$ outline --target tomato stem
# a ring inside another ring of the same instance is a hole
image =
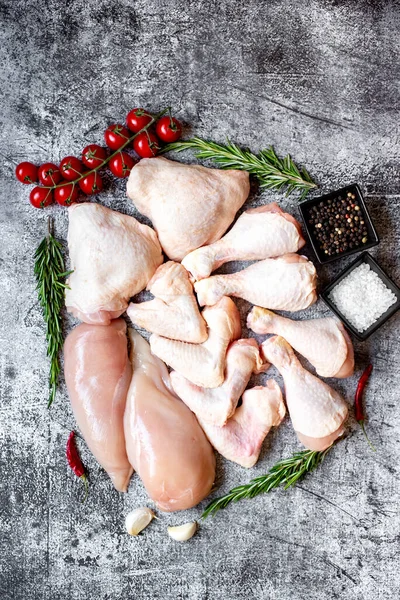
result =
[[[152,120],[139,131],[128,138],[126,140],[122,146],[109,156],[100,164],[96,167],[91,170],[81,174],[78,178],[72,181],[68,182],[74,185],[78,183],[82,179],[86,177],[92,173],[95,173],[101,169],[113,158],[131,143],[137,136],[143,132],[148,130],[158,119],[166,113],[171,110],[171,107],[168,107],[163,110],[152,117]],[[66,185],[65,181],[57,185],[49,186],[42,186],[50,191],[63,186]]]
[[[47,238],[52,235],[53,235],[53,220],[51,216],[48,216],[48,233]]]

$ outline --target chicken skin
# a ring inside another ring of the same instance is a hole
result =
[[[304,257],[297,254],[287,254],[281,257],[268,259],[258,262],[236,273],[225,275],[218,275],[203,279],[195,283],[195,289],[200,306],[216,304],[222,296],[234,296],[242,298],[256,305],[266,308],[290,311],[296,311],[306,308],[315,302],[317,298],[316,289],[316,271],[314,265]]]
[[[176,393],[195,414],[201,421],[222,427],[234,413],[238,402],[247,385],[252,373],[259,372],[262,366],[262,362],[256,340],[252,339],[241,339],[233,342],[229,347],[226,356],[225,376],[224,381],[219,387],[211,388],[199,387],[192,383],[181,374],[175,371],[171,372],[171,383]]]
[[[174,393],[171,387],[168,372],[165,364],[151,353],[149,345],[138,333],[130,328],[131,354],[133,374],[129,389],[124,420],[124,425],[128,457],[132,465],[139,474],[150,497],[162,511],[184,510],[195,506],[209,494],[215,478],[215,458],[212,448],[194,415]]]
[[[261,207],[248,210],[241,215],[228,233],[219,240],[210,245],[202,247],[190,253],[183,259],[182,263],[189,272],[194,280],[198,280],[209,277],[212,271],[220,267],[224,263],[236,260],[260,260],[296,252],[306,244],[301,232],[300,224],[290,215],[282,211],[275,202]]]
[[[170,261],[160,266],[148,284],[147,289],[156,297],[152,300],[136,304],[130,303],[127,312],[133,323],[161,336],[191,343],[200,343],[205,342],[208,336],[206,324],[199,311],[192,285],[189,280],[189,276],[186,270],[181,264]]]
[[[265,386],[257,386],[245,391],[242,398],[242,404],[224,426],[220,427],[211,424],[198,417],[199,421],[209,440],[216,450],[227,459],[247,468],[252,467],[258,460],[262,445],[272,426],[278,426],[284,418],[286,411],[279,385],[271,378]]]
[[[163,261],[161,249],[156,233],[148,226],[140,224],[135,218],[116,212],[98,204],[86,202],[82,204],[74,204],[68,208],[69,221],[68,242],[72,273],[67,282],[70,289],[67,288],[65,297],[67,310],[86,323],[107,325],[111,320],[120,316],[127,308],[129,299],[145,287],[157,268]]]
[[[348,409],[344,400],[339,394],[324,382],[303,368],[287,341],[277,335],[263,342],[261,347],[262,355],[279,370],[284,380],[286,400],[293,426],[301,443],[310,450],[322,451],[329,447],[345,431],[344,424],[348,415]]]
[[[297,321],[278,315],[269,310],[254,306],[247,318],[247,326],[258,334],[275,334],[284,337],[294,349],[308,360],[315,368],[318,375],[325,377],[347,378],[354,373],[354,354],[352,342],[343,325],[340,321],[334,318],[325,318]]]
[[[126,323],[121,319],[116,319],[108,326],[80,324],[67,336],[64,347],[65,365],[65,379],[72,407],[77,423],[88,446],[95,458],[106,471],[118,491],[126,492],[133,469],[129,463],[126,451],[123,423],[123,418],[132,371],[127,349]]]
[[[208,338],[203,344],[191,344],[169,339],[153,334],[150,338],[151,351],[176,371],[183,375],[190,381],[199,386],[207,388],[214,388],[220,386],[224,380],[225,359],[228,346],[234,340],[239,338],[241,334],[240,316],[237,307],[230,298],[223,297],[213,307],[209,307],[203,310],[202,315],[208,325]]]
[[[127,194],[139,211],[151,220],[157,232],[162,248],[169,258],[179,262],[190,252],[201,246],[215,242],[223,235],[233,220],[238,209],[243,205],[249,193],[249,174],[245,171],[212,169],[197,165],[187,165],[160,157],[140,160],[131,170],[127,185]]]

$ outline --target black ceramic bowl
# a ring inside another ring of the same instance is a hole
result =
[[[337,276],[323,291],[320,295],[323,300],[328,306],[340,319],[351,333],[359,340],[364,341],[394,314],[400,307],[400,289],[389,277],[368,252],[363,252],[361,256],[354,261]],[[333,288],[353,270],[362,264],[363,262],[369,264],[370,268],[379,276],[382,281],[397,297],[397,301],[376,321],[366,330],[363,332],[358,331],[346,318],[338,309],[334,303],[329,299],[329,295]]]
[[[321,264],[330,262],[376,246],[379,242],[379,238],[373,224],[365,203],[361,190],[357,184],[352,184],[322,196],[301,202],[299,206],[305,229],[306,230],[312,246],[318,260]],[[309,223],[310,217],[310,209],[319,203],[334,199],[340,196],[347,196],[348,191],[356,196],[355,202],[360,206],[360,213],[364,218],[366,229],[368,233],[368,241],[360,246],[348,250],[336,255],[328,257],[320,247],[318,240],[317,240],[312,227]]]

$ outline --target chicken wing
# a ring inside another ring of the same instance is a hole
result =
[[[286,411],[279,385],[271,378],[265,386],[257,386],[245,391],[242,398],[242,404],[224,426],[220,427],[211,424],[198,417],[199,421],[209,440],[216,450],[224,457],[244,467],[250,468],[257,462],[264,439],[268,434],[272,426],[278,426],[284,418]]]
[[[232,416],[241,397],[253,372],[259,372],[262,364],[257,343],[255,339],[241,339],[233,342],[229,347],[226,356],[225,376],[224,381],[218,388],[206,388],[198,386],[192,383],[181,374],[175,371],[171,372],[171,383],[176,393],[202,422],[207,422],[214,425],[221,426]]]
[[[127,312],[133,323],[161,336],[191,343],[203,343],[208,337],[206,324],[199,311],[192,285],[189,280],[189,276],[186,270],[181,264],[170,261],[159,267],[147,286],[148,290],[156,297],[152,300],[138,304],[130,303]]]
[[[202,315],[208,325],[208,338],[203,344],[193,344],[169,339],[153,334],[150,338],[151,351],[175,370],[185,376],[188,380],[197,385],[208,388],[214,388],[220,386],[224,380],[225,358],[227,349],[231,341],[239,338],[241,334],[240,316],[237,307],[230,298],[223,297],[213,306],[203,310]]]

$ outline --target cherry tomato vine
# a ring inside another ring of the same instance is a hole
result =
[[[126,119],[126,125],[112,124],[103,132],[106,145],[113,151],[109,156],[105,147],[94,144],[90,144],[84,148],[81,159],[73,156],[68,156],[62,159],[59,166],[52,163],[44,163],[39,167],[29,162],[22,162],[16,168],[16,178],[23,184],[34,184],[39,180],[41,185],[34,187],[30,194],[30,203],[37,208],[43,208],[55,201],[64,207],[78,201],[79,190],[88,196],[102,190],[103,186],[103,181],[99,171],[107,165],[114,176],[121,178],[128,176],[136,161],[131,155],[124,151],[129,145],[133,145],[133,149],[140,158],[150,158],[156,156],[160,150],[162,144],[177,140],[181,136],[182,128],[180,122],[171,115],[170,107],[165,109],[154,115],[141,108],[136,108],[129,112]]]

